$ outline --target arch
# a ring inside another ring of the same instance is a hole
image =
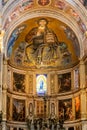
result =
[[[25,13],[25,14],[22,15],[22,18],[21,16],[17,19],[15,20],[17,21],[13,21],[10,26],[7,32],[6,33],[5,37],[4,38],[4,44],[5,42],[4,46],[5,50],[4,49],[6,58],[7,56],[7,44],[10,36],[14,29],[23,22],[30,19],[42,16],[44,17],[48,17],[48,13],[49,13],[49,17],[54,18],[64,23],[72,29],[76,36],[79,42],[80,50],[80,57],[82,57],[84,53],[83,47],[82,44],[82,35],[80,29],[78,27],[77,23],[72,19],[71,18],[71,17],[66,16],[60,11],[55,11],[52,9],[48,10],[48,9],[43,10],[43,9],[38,10],[40,9],[36,9],[34,10],[30,12],[30,11]]]

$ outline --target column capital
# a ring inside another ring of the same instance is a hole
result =
[[[3,40],[4,34],[4,30],[0,30],[0,54],[2,52],[3,48]]]
[[[84,61],[82,60],[80,60],[80,65],[85,65]]]
[[[4,84],[3,85],[3,90],[7,90],[7,88],[8,88],[6,83]]]
[[[4,59],[3,61],[3,65],[7,65],[7,61],[8,63],[7,59]]]
[[[4,36],[5,32],[4,30],[0,30],[0,39]]]
[[[79,68],[80,72],[80,88],[85,88],[85,64],[83,60],[80,60],[80,64]]]

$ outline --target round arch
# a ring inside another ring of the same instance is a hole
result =
[[[44,17],[48,17],[48,13],[49,15],[49,17],[54,18],[64,23],[72,29],[76,36],[78,40],[80,48],[80,59],[84,54],[84,52],[82,44],[83,41],[81,32],[76,22],[72,19],[70,19],[72,18],[65,15],[61,12],[60,11],[56,11],[53,9],[49,9],[51,10],[46,9],[45,10],[43,9],[42,9],[38,10],[40,9],[35,9],[35,10],[27,12],[11,23],[11,24],[7,32],[6,33],[5,37],[4,38],[4,44],[5,42],[4,47],[5,58],[6,56],[7,58],[7,46],[9,38],[14,29],[23,22],[30,19],[37,17],[43,16]]]

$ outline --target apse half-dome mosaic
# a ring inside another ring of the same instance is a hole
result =
[[[34,18],[26,21],[14,29],[8,41],[7,54],[7,55],[9,59],[9,63],[16,66],[17,67],[19,67],[24,68],[22,67],[29,68],[61,68],[74,65],[78,62],[79,56],[80,55],[79,48],[79,44],[77,39],[74,33],[67,25],[56,19],[51,18],[47,17],[37,17],[39,18]]]

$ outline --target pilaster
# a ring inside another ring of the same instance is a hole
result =
[[[28,95],[29,93],[29,86],[30,88],[29,83],[29,76],[27,71],[26,75],[25,84],[26,87],[25,90]]]
[[[71,71],[71,90],[74,90],[74,71]]]
[[[2,29],[0,32],[0,111],[2,111],[2,130],[6,130],[6,90],[7,92],[6,88],[7,88],[6,80],[7,72],[5,75],[5,73],[7,70],[7,64],[4,65],[3,58],[3,42],[4,32]],[[2,90],[3,87],[3,92]],[[3,95],[3,100],[2,98]],[[4,84],[3,82],[4,80]]]
[[[73,120],[75,120],[75,100],[76,99],[72,98],[72,108]]]
[[[34,72],[33,79],[33,95],[36,95],[36,74]]]
[[[4,30],[0,31],[0,113],[2,110],[2,80],[3,66],[3,41],[4,31],[2,31]],[[0,26],[1,26],[1,25],[0,24]]]
[[[82,125],[82,130],[87,130],[87,122],[83,122]]]
[[[2,124],[2,130],[7,130],[6,123],[6,121],[3,121]]]
[[[6,130],[6,126],[7,114],[7,110],[6,112],[7,108],[7,87],[8,89],[7,84],[7,62],[5,59],[3,62],[3,83],[2,81],[3,85],[2,97],[3,95],[2,104],[2,114],[3,112],[2,121],[2,130]]]
[[[81,89],[85,88],[85,66],[84,61],[81,60],[80,63],[80,87]]]
[[[50,95],[52,93],[50,91],[50,74],[47,74],[47,80],[48,82],[49,81],[48,83],[47,81],[47,91],[47,95]]]
[[[81,105],[81,120],[85,120],[87,117],[87,112],[86,108],[87,110],[86,101],[86,97],[85,84],[85,66],[84,61],[81,60],[80,63],[80,85],[81,93],[80,97]]]
[[[13,103],[12,97],[11,95],[10,104],[10,120],[12,120],[12,111],[13,107],[12,109],[13,105],[12,107]]]
[[[85,120],[87,117],[87,110],[86,97],[86,92],[87,91],[83,90],[82,89],[80,97],[81,101],[80,99],[81,103],[81,120]]]

